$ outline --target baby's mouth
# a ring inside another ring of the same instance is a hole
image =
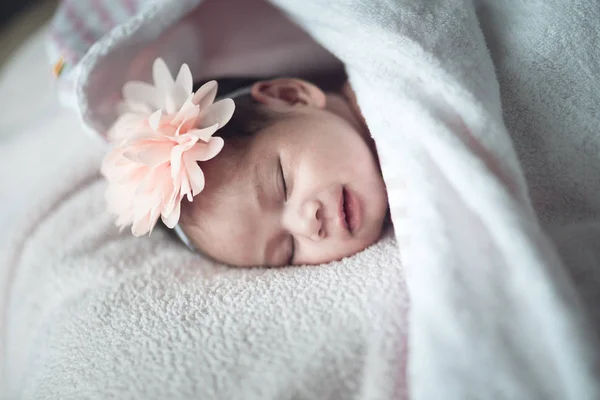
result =
[[[342,194],[342,206],[344,222],[346,228],[350,234],[354,234],[360,226],[360,205],[354,193],[353,193],[345,187],[343,187]]]
[[[341,203],[341,207],[342,221],[344,226],[349,233],[351,233],[349,226],[349,220],[348,216],[349,214],[347,196],[347,192],[344,186],[342,189]]]

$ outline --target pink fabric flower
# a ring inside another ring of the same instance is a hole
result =
[[[193,80],[191,72],[187,64],[183,64],[175,79],[171,74],[166,64],[162,58],[158,58],[154,61],[152,73],[154,84],[138,81],[132,81],[125,83],[122,90],[123,102],[118,106],[119,117],[108,133],[109,140],[114,141],[130,138],[132,134],[139,133],[140,128],[144,127],[147,121],[147,117],[158,110],[171,114],[176,113],[185,103],[193,89]],[[213,96],[211,103],[215,100]]]
[[[102,172],[109,182],[106,195],[109,211],[117,215],[117,225],[123,228],[132,224],[132,232],[136,237],[151,232],[160,217],[169,228],[173,228],[179,220],[182,199],[186,197],[190,201],[203,190],[205,182],[203,172],[197,162],[210,160],[220,152],[224,144],[223,139],[211,136],[229,121],[235,108],[233,100],[225,99],[213,104],[218,85],[213,81],[202,86],[195,94],[190,92],[181,104],[179,94],[172,95],[179,89],[160,91],[173,98],[166,101],[153,113],[144,117],[140,110],[137,122],[116,122],[120,142],[107,155],[103,161]],[[180,107],[172,113],[175,103]],[[158,104],[155,97],[152,104]]]

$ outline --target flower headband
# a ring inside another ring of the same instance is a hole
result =
[[[114,145],[103,161],[101,171],[110,183],[105,195],[109,211],[117,216],[116,224],[122,229],[130,225],[133,235],[138,236],[150,233],[160,217],[165,225],[171,229],[175,227],[180,218],[181,202],[185,196],[190,201],[203,190],[205,182],[204,174],[198,163],[212,159],[222,150],[224,143],[223,138],[211,136],[229,121],[233,114],[235,107],[233,100],[229,98],[214,102],[217,92],[217,83],[213,81],[207,83],[194,93],[192,75],[188,66],[184,63],[174,79],[164,61],[159,57],[153,64],[153,75],[154,85],[138,81],[126,82],[122,91],[124,101],[119,107],[119,117],[108,132],[109,141]]]

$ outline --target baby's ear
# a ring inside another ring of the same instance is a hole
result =
[[[309,82],[300,79],[290,78],[282,78],[266,81],[260,81],[254,84],[251,89],[251,94],[254,99],[259,102],[266,105],[295,106],[300,105],[320,108],[324,108],[326,103],[326,95],[320,88]]]

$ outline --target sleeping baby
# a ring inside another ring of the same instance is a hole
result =
[[[123,88],[124,101],[118,118],[108,134],[114,147],[104,159],[102,171],[109,183],[106,195],[109,210],[117,216],[117,224],[123,228],[130,225],[133,235],[140,236],[150,233],[160,218],[166,227],[173,229],[190,248],[226,264],[238,266],[316,264],[337,260],[360,251],[379,240],[387,218],[387,196],[374,145],[348,83],[336,92],[327,92],[305,80],[290,78],[248,82],[216,100],[218,87],[215,81],[205,83],[195,91],[190,69],[184,64],[174,79],[163,60],[157,58],[153,67],[154,85],[141,82],[128,82]]]

